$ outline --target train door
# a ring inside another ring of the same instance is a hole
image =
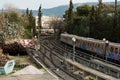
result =
[[[78,39],[76,39],[76,47],[80,48],[79,47],[80,43],[80,40]]]
[[[108,57],[115,60],[119,60],[119,48],[120,47],[116,46],[111,45],[110,47],[110,51],[108,56],[110,56]]]
[[[119,55],[118,57],[119,51],[119,47],[117,45],[114,50],[114,58],[115,60],[119,60]]]
[[[119,46],[119,50],[118,57],[120,63],[120,48]]]
[[[82,49],[86,50],[86,41],[83,41],[82,44]]]
[[[101,45],[102,44],[98,43],[96,45],[96,52],[99,54],[103,53],[102,52]]]
[[[108,55],[109,58],[113,59],[114,53],[114,46],[112,45],[110,45],[110,51]]]

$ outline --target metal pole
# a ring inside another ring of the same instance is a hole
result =
[[[108,40],[106,40],[105,43],[105,51],[106,57],[105,55],[106,61],[107,64],[107,58],[108,52],[107,54],[108,50],[107,52],[109,44]]]
[[[75,46],[76,38],[74,37],[72,38],[73,44],[73,53],[72,57],[73,55],[72,60],[75,61]]]
[[[75,61],[75,42],[73,42],[73,61]]]
[[[105,60],[107,64],[107,43],[105,41]]]
[[[76,38],[74,37],[72,38],[73,44],[73,52],[72,59],[74,63],[75,60],[75,46]],[[73,64],[73,71],[74,73],[74,68],[75,68]]]

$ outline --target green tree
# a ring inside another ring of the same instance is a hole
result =
[[[77,7],[77,15],[80,16],[88,16],[90,12],[91,8],[91,7],[87,5],[85,5]]]
[[[35,17],[34,19],[32,11],[31,9],[29,15],[27,15],[28,19],[28,24],[25,29],[26,38],[32,38],[35,34]]]
[[[19,22],[19,20],[18,13],[14,12],[10,12],[8,15],[8,19],[10,23],[13,22]]]
[[[69,33],[73,33],[73,28],[74,30],[73,23],[73,5],[72,0],[70,0],[69,8],[66,12],[66,22],[67,24],[66,29],[68,30],[65,30]]]
[[[75,27],[73,30],[74,32],[73,33],[77,35],[84,36],[89,36],[89,16],[91,8],[91,7],[87,5],[82,5],[84,6],[79,6],[76,8],[77,10],[78,11],[73,13],[77,15],[74,15],[74,23],[73,23]]]
[[[35,18],[33,16],[32,10],[30,10],[29,19],[29,24],[31,35],[34,36],[35,34]]]
[[[29,9],[27,7],[26,11],[27,17],[29,14]]]
[[[94,28],[96,20],[95,16],[96,10],[95,12],[95,7],[93,5],[91,10],[90,17],[90,22],[89,27],[90,25],[89,32],[89,36],[92,37],[96,34],[94,32],[95,30],[95,26]]]
[[[39,38],[41,31],[42,27],[41,20],[42,16],[41,5],[40,6],[38,12],[38,38]]]

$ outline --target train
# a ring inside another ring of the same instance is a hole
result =
[[[120,43],[118,43],[110,42],[110,41],[106,43],[104,40],[100,40],[92,38],[87,37],[83,37],[70,34],[64,33],[63,32],[60,36],[60,41],[63,43],[73,46],[73,43],[72,38],[74,37],[76,39],[75,43],[75,47],[78,49],[85,51],[86,51],[95,55],[97,55],[101,57],[104,57],[104,59],[107,58],[109,60],[120,62]]]

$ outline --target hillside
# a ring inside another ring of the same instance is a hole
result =
[[[63,5],[59,6],[47,9],[42,9],[42,14],[48,16],[54,16],[63,17],[65,10],[67,10],[69,7],[69,5]],[[99,3],[97,2],[88,2],[86,3],[78,3],[74,4],[74,9],[75,11],[77,7],[83,5],[87,4],[91,6],[93,5],[97,5]],[[36,16],[37,16],[38,11],[37,10],[33,10],[33,15]],[[116,3],[112,2],[104,2],[104,4],[110,4],[114,5]],[[118,5],[120,5],[120,1],[118,1]],[[25,10],[21,10],[21,12],[25,12]],[[2,11],[1,9],[0,11]]]
[[[42,11],[43,15],[52,16],[57,16],[62,17],[64,15],[65,9],[66,11],[69,7],[69,5],[62,5],[60,6],[48,9],[42,9]],[[77,7],[83,5],[87,4],[91,6],[93,5],[97,5],[99,3],[95,2],[88,2],[86,3],[78,3],[74,4],[74,9],[75,11]],[[114,2],[106,2],[103,4],[110,4],[114,5]],[[38,14],[37,13],[37,11],[34,11],[34,15]],[[120,1],[118,1],[118,5],[120,5]]]

